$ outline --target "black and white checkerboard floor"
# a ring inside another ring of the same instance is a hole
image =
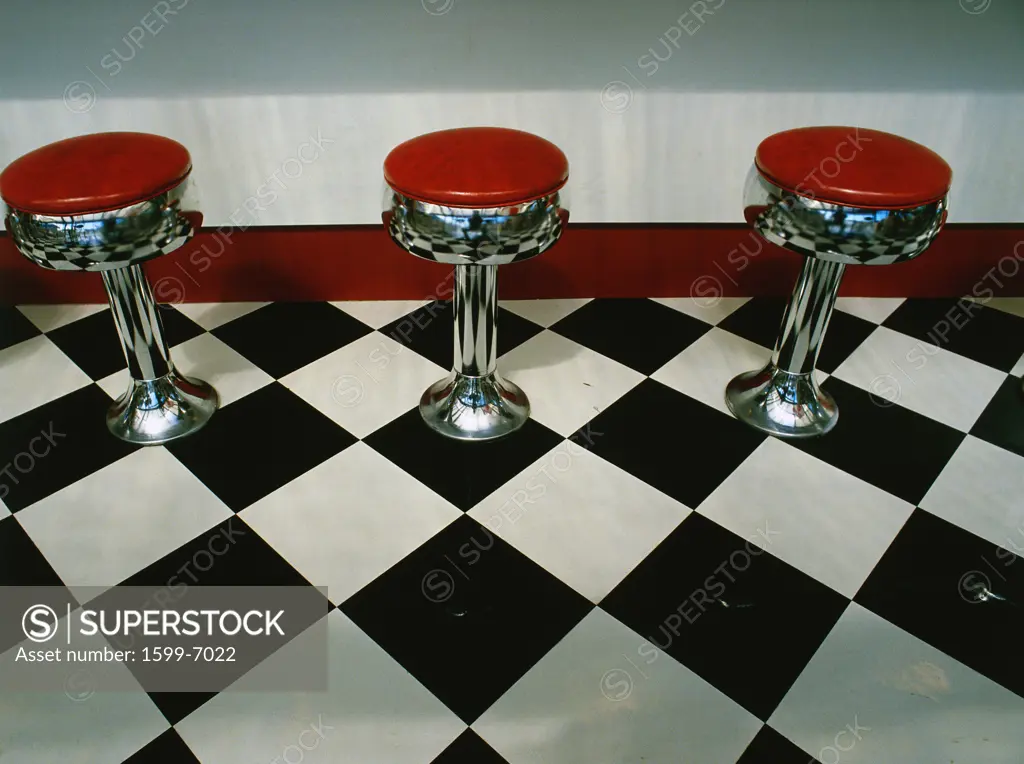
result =
[[[704,306],[684,299],[505,302],[500,312],[501,369],[529,393],[535,416],[522,431],[501,442],[468,445],[444,441],[422,426],[414,404],[451,361],[451,318],[444,307],[414,303],[186,305],[162,311],[177,366],[217,385],[225,405],[202,433],[168,447],[134,448],[114,440],[103,427],[105,405],[125,387],[124,361],[108,312],[98,306],[0,308],[0,462],[6,464],[0,508],[0,585],[161,584],[183,568],[201,585],[326,585],[330,599],[328,693],[98,693],[81,703],[64,694],[0,695],[0,759],[19,763],[149,763],[587,764],[1020,763],[1024,746],[1024,419],[1024,301],[842,299],[830,327],[819,365],[842,414],[831,436],[802,444],[763,437],[727,415],[721,389],[732,375],[764,364],[781,315],[782,300],[727,300]],[[196,562],[226,530],[233,543],[209,565]],[[49,433],[47,449],[27,447],[39,433]]]

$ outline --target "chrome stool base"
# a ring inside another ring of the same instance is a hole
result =
[[[112,434],[127,442],[140,445],[157,445],[195,433],[207,423],[219,406],[219,397],[215,389],[205,382],[181,376],[173,368],[169,373],[157,379],[145,380],[132,379],[128,390],[107,411],[107,426]]]
[[[454,321],[454,358],[453,369],[448,376],[428,388],[421,397],[419,409],[426,424],[443,436],[464,441],[492,440],[512,433],[522,427],[530,415],[530,404],[525,394],[517,385],[504,379],[497,371],[497,265],[456,265],[453,301]]]
[[[795,374],[784,371],[770,363],[761,370],[744,373],[734,378],[726,388],[725,401],[736,418],[759,430],[783,438],[815,437],[828,433],[838,421],[838,411],[834,399],[817,384],[813,373]]]
[[[496,372],[480,377],[468,376],[455,371],[426,390],[421,398],[419,409],[424,421],[434,430],[444,436],[459,440],[478,441],[495,439],[513,433],[525,424],[530,414],[530,404],[525,394],[517,385],[504,379]]]
[[[836,300],[845,264],[810,258],[805,258],[791,298],[783,316],[781,328],[771,360],[763,369],[738,375],[726,386],[725,401],[736,418],[759,430],[784,438],[814,437],[826,434],[834,427],[838,417],[836,402],[819,387],[814,377],[815,364]]]

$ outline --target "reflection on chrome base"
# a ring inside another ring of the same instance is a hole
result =
[[[421,398],[420,411],[426,423],[442,435],[456,439],[477,441],[498,438],[518,430],[529,417],[530,405],[524,392],[516,385],[502,378],[497,371],[497,266],[457,265],[455,269],[455,286],[453,298],[454,324],[454,359],[452,373],[426,390]]]
[[[113,317],[124,351],[132,381],[128,390],[108,411],[107,426],[114,435],[131,443],[153,445],[188,435],[200,429],[218,408],[219,396],[206,382],[181,376],[176,371],[163,335],[161,317],[142,267],[137,263],[124,268],[102,271],[102,278],[107,289]]]
[[[820,436],[832,429],[838,416],[836,405],[831,397],[819,388],[814,377],[815,364],[833,309],[845,266],[841,263],[805,258],[791,298],[783,317],[780,333],[770,362],[761,370],[743,374],[731,380],[726,390],[726,403],[737,418],[760,430],[782,437],[794,438]]]
[[[424,392],[419,407],[422,417],[431,428],[443,435],[454,439],[478,441],[498,438],[518,430],[529,419],[530,405],[524,392],[517,386],[493,372],[485,376],[468,376],[453,370],[446,378],[434,384]]]
[[[818,386],[813,373],[795,374],[784,371],[770,363],[760,371],[748,372],[735,377],[726,388],[725,401],[736,418],[764,432],[784,438],[814,437],[826,434],[834,427],[838,419],[838,410],[832,397]]]
[[[172,367],[170,372],[160,378],[145,380],[133,379],[127,392],[110,407],[107,414],[107,427],[113,435],[128,442],[141,445],[157,445],[197,432],[208,422],[219,406],[219,395],[208,383],[180,376]]]

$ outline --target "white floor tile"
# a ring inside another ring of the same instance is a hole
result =
[[[242,511],[239,516],[252,527],[314,585],[328,587],[328,596],[335,602],[343,602],[426,541],[463,513],[363,443],[357,443]]]
[[[564,436],[570,435],[589,421],[613,402],[644,379],[642,374],[562,336],[545,330],[503,356],[499,362],[499,372],[522,388],[530,400],[533,418]]]
[[[900,405],[965,432],[971,428],[1006,377],[1005,373],[925,342],[880,326],[835,370],[834,376],[875,394],[880,400]]]
[[[336,764],[347,761],[362,764],[427,764],[466,728],[458,718],[338,610],[328,615],[329,691],[308,693],[222,692],[175,726],[181,736],[204,764],[252,764],[256,762],[290,761],[306,764]],[[260,673],[275,670],[275,664],[290,657],[288,652],[302,650],[304,635],[299,636],[242,680],[255,680]]]
[[[70,323],[108,309],[108,305],[103,303],[83,305],[26,305],[18,306],[18,310],[30,320],[40,331],[48,332]]]
[[[594,610],[473,725],[475,731],[512,764],[567,763],[633,764],[637,762],[703,764],[722,764],[736,761],[761,727],[760,721],[690,671],[601,610]]]
[[[653,301],[674,309],[715,326],[744,304],[751,299],[746,297],[734,297],[705,299],[701,298],[686,297],[684,298],[653,298]]]
[[[847,764],[875,764],[894,761],[903,764],[967,763],[974,764],[1009,764],[1020,761],[1020,753],[1024,748],[1024,700],[856,604],[851,604],[772,716],[768,723],[820,761]]]
[[[511,300],[501,301],[500,306],[537,324],[547,328],[589,302],[591,299],[540,299],[536,300]]]
[[[61,578],[74,592],[76,587],[109,587],[117,584],[218,523],[232,516],[232,512],[189,471],[163,447],[149,447],[135,452],[20,511],[16,518]]]
[[[268,304],[264,302],[235,302],[231,303],[180,303],[174,307],[204,329],[211,330],[256,310]]]
[[[1024,556],[1024,458],[984,441],[968,435],[933,484],[921,502],[921,507],[997,545]]]
[[[24,764],[122,762],[171,726],[122,663],[109,662],[83,671],[81,667],[67,667],[66,692],[0,692],[0,761]],[[101,637],[78,637],[74,649],[88,650],[100,649],[107,644]],[[132,687],[130,690],[104,691],[103,686]],[[45,667],[54,673],[63,673],[56,663]],[[26,649],[41,649],[41,645],[25,641]],[[2,663],[6,666],[10,657],[9,652]]]
[[[405,300],[403,301],[339,301],[330,303],[373,329],[378,329],[402,317],[427,304],[428,300]]]
[[[574,443],[565,441],[469,512],[472,517],[594,602],[600,601],[689,514],[690,509]]]
[[[109,396],[115,400],[119,399],[128,389],[130,378],[127,368],[124,368],[100,380],[95,383]]]
[[[282,378],[279,382],[357,437],[363,438],[417,405],[423,392],[427,387],[445,376],[446,371],[409,348],[375,331]]]
[[[735,334],[714,327],[650,376],[654,379],[731,416],[724,399],[725,388],[731,379],[739,374],[761,368],[770,360],[771,351]]]
[[[725,390],[730,380],[739,374],[763,368],[771,358],[771,350],[724,330],[714,327],[655,372],[651,378],[698,400],[732,417],[724,398]],[[820,385],[828,378],[828,374],[819,370],[814,371]]]
[[[839,297],[836,303],[836,308],[840,310],[876,324],[880,324],[884,321],[904,302],[906,298]]]
[[[696,509],[700,513],[843,594],[852,598],[913,511],[914,506],[831,466],[777,439],[768,438]]]
[[[1024,355],[1022,355],[1011,371],[1012,374],[1018,377],[1024,377]]]
[[[37,336],[0,351],[0,389],[3,393],[0,403],[0,421],[5,421],[89,384],[93,381],[54,344],[46,336]]]

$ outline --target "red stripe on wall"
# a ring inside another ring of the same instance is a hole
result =
[[[396,248],[380,225],[312,228],[252,228],[225,236],[206,230],[180,250],[145,265],[158,300],[164,302],[416,299],[451,295],[450,267],[423,261]],[[502,268],[500,293],[504,299],[575,297],[685,297],[784,295],[789,293],[799,266],[799,256],[756,238],[746,226],[738,225],[574,225],[554,249],[530,261]],[[913,261],[893,266],[854,266],[847,269],[841,293],[850,296],[947,297],[965,295],[1024,296],[1024,225],[953,225],[948,226],[925,254]],[[20,257],[7,235],[0,237],[0,302],[11,304],[103,302],[105,297],[99,275],[47,271]]]

